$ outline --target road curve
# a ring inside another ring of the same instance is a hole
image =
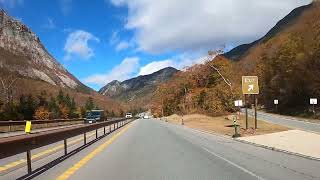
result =
[[[122,180],[129,179],[149,180],[166,179],[180,179],[184,180],[193,179],[241,179],[245,180],[256,179],[320,179],[320,162],[303,158],[250,145],[241,143],[229,138],[205,133],[188,128],[167,123],[157,120],[137,120],[121,134],[113,134],[103,139],[50,169],[34,179],[55,179],[60,176],[67,173],[72,174],[67,178],[80,180],[95,179],[118,179]],[[69,172],[70,168],[74,171]]]

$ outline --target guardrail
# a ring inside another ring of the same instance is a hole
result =
[[[107,121],[91,124],[85,124],[80,126],[60,129],[38,133],[32,134],[28,134],[3,138],[0,138],[0,145],[1,149],[0,154],[0,159],[12,156],[18,154],[26,152],[27,158],[28,174],[32,173],[31,162],[31,150],[48,145],[61,141],[65,142],[64,143],[64,151],[65,157],[68,153],[67,148],[67,139],[83,134],[84,138],[84,145],[88,144],[87,143],[86,133],[92,131],[96,130],[96,139],[98,139],[98,129],[103,128],[104,130],[104,137],[106,134],[106,126],[109,126],[109,131],[110,133],[113,125],[113,131],[123,126],[128,123],[134,119],[129,119],[125,118],[127,119],[122,119]]]

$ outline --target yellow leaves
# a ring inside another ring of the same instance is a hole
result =
[[[49,119],[50,117],[50,113],[48,109],[43,106],[41,106],[37,108],[35,112],[34,117],[35,119],[42,120]]]

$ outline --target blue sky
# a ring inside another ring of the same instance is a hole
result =
[[[250,42],[262,36],[282,18],[296,7],[310,3],[312,0],[285,0],[281,1],[275,0],[264,1],[256,0],[171,0],[156,1],[136,0],[97,0],[91,1],[79,0],[0,0],[0,7],[5,9],[10,15],[20,20],[34,31],[51,54],[70,72],[87,85],[97,90],[110,81],[116,79],[121,81],[132,77],[151,73],[167,66],[171,66],[181,69],[192,64],[204,62],[207,50],[225,48],[229,49],[237,45]]]

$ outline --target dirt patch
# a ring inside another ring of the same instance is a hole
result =
[[[205,115],[195,114],[183,116],[184,125],[188,127],[209,132],[223,134],[223,135],[232,136],[234,133],[234,127],[227,127],[233,125],[233,121],[230,116],[210,117]],[[254,131],[254,118],[248,118],[249,129],[245,130],[245,117],[240,115],[240,120],[237,120],[237,122],[240,126],[240,132],[241,136],[247,136],[267,134],[277,132],[286,131],[290,129],[280,125],[273,124],[266,122],[258,120],[258,129]],[[177,124],[181,124],[182,116],[174,115],[170,116],[166,118],[168,122]]]

